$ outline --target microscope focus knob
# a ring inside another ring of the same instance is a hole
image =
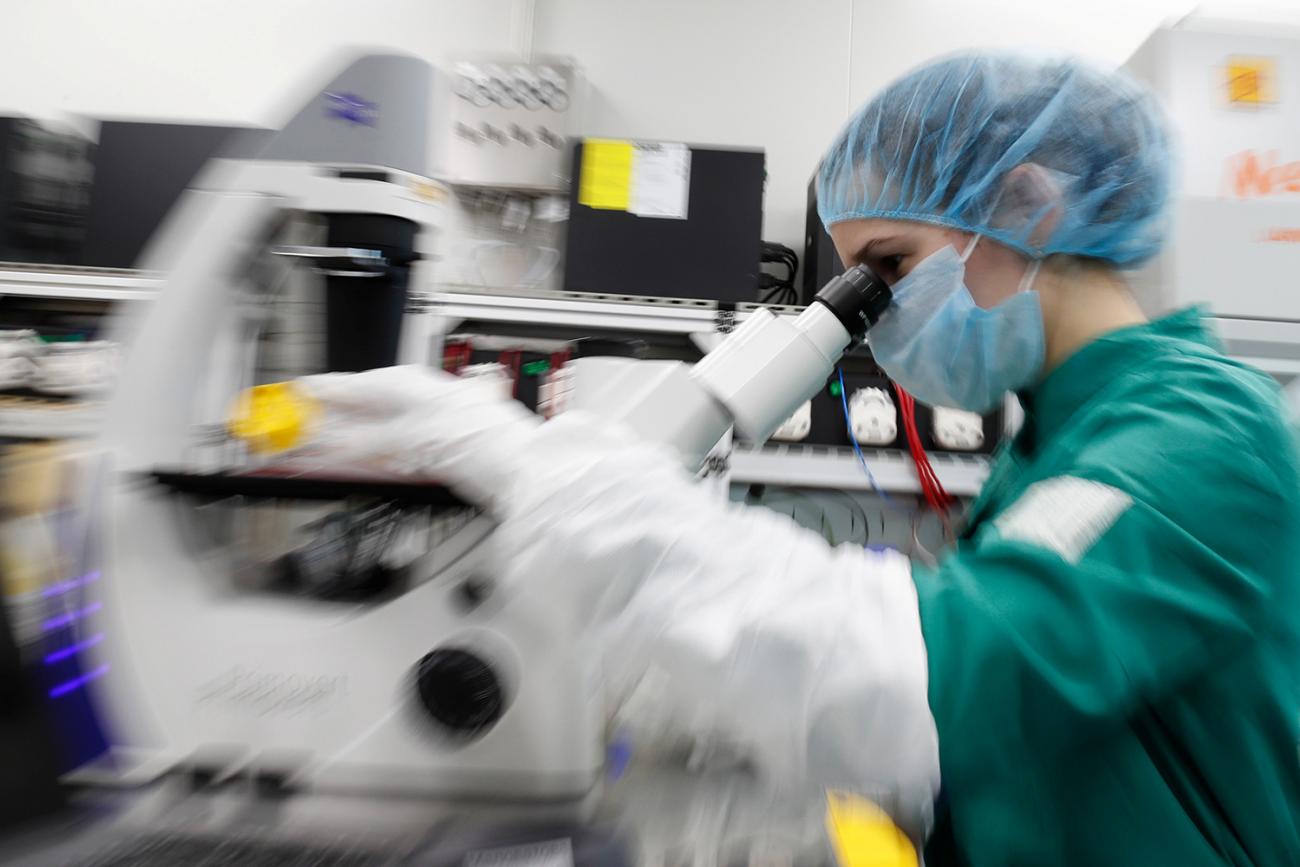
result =
[[[420,702],[433,719],[450,732],[461,737],[475,737],[485,732],[500,719],[506,707],[505,692],[500,678],[491,664],[473,652],[461,648],[445,647],[433,651],[422,658],[416,667],[416,685]]]

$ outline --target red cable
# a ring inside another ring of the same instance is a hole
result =
[[[913,435],[915,454],[925,471],[929,480],[929,485],[933,499],[937,507],[935,511],[946,512],[954,501],[947,493],[932,466],[919,438],[919,433],[914,428]],[[916,410],[913,403],[913,412]]]
[[[909,450],[915,465],[920,485],[927,502],[933,510],[942,515],[946,515],[955,500],[943,487],[921,443],[915,417],[915,399],[907,392],[895,383],[894,388],[897,394]]]

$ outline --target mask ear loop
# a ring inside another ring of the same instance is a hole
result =
[[[1026,270],[1017,289],[1017,294],[1022,292],[1031,291],[1038,275],[1042,261],[1041,259],[1034,259]]]
[[[981,236],[977,234],[973,234],[970,241],[959,255],[960,260],[964,265],[972,254]]]
[[[1017,289],[1017,294],[1031,290],[1041,268],[1042,260],[1036,258],[1031,260],[1030,264],[1023,275]],[[973,252],[981,236],[974,233],[970,241],[959,255],[961,262],[965,264]]]

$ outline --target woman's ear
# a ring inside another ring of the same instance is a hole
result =
[[[992,223],[997,226],[1009,229],[1029,228],[1027,243],[1031,248],[1039,248],[1045,245],[1059,225],[1064,213],[1063,190],[1051,171],[1035,163],[1023,163],[1008,172],[1003,181]]]

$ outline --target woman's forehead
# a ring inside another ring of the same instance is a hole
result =
[[[858,254],[868,249],[893,243],[914,242],[920,240],[931,241],[947,239],[950,230],[940,227],[912,221],[891,220],[882,218],[870,218],[841,221],[831,226],[829,232],[838,251],[843,255]]]

